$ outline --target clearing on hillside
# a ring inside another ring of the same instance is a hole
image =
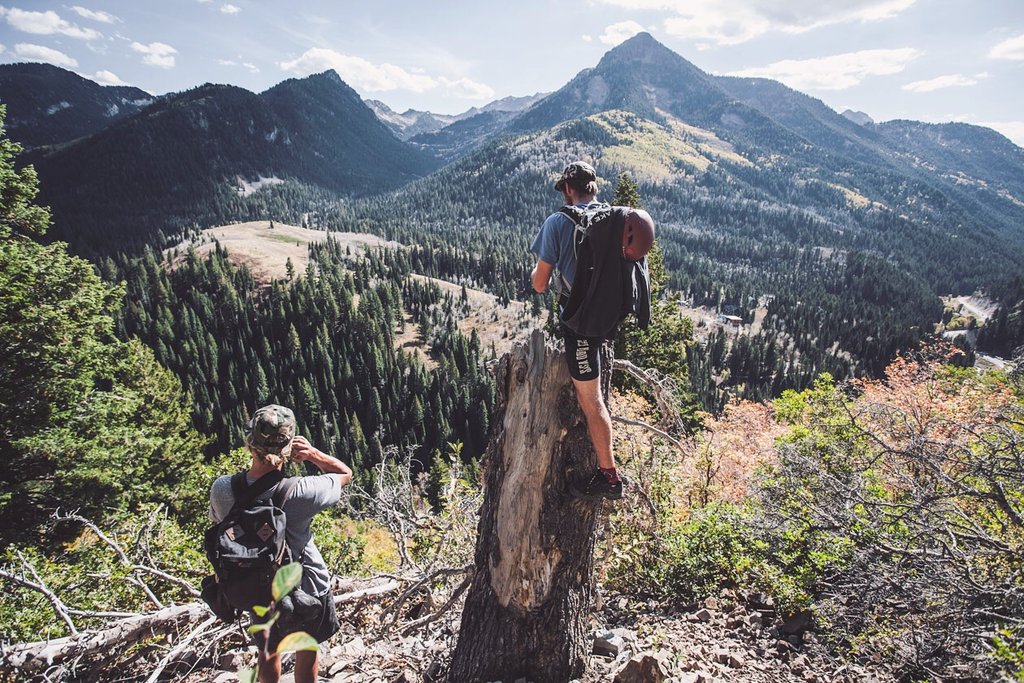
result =
[[[204,230],[199,238],[193,242],[196,252],[202,257],[214,250],[216,241],[226,250],[230,261],[248,267],[258,282],[264,283],[287,277],[286,263],[290,259],[297,276],[303,274],[309,262],[308,244],[325,242],[329,237],[358,254],[365,249],[383,247],[405,250],[405,245],[373,235],[345,232],[330,232],[268,221],[255,221],[215,227]],[[467,288],[469,312],[459,323],[459,329],[467,336],[476,330],[485,351],[493,347],[498,356],[509,350],[514,342],[524,338],[531,329],[543,325],[544,317],[531,315],[525,303],[514,300],[504,307],[499,305],[496,296],[479,290]],[[395,344],[417,354],[430,366],[429,350],[420,338],[415,325],[407,324],[405,333],[396,337]],[[456,299],[461,296],[461,285],[415,274],[418,279],[436,283],[443,292],[451,293]],[[184,243],[178,247],[171,265],[182,258]]]
[[[290,258],[296,273],[303,273],[309,261],[308,244],[325,242],[329,236],[343,246],[351,246],[353,250],[371,247],[387,246],[401,249],[400,243],[385,240],[375,235],[314,230],[272,221],[255,221],[208,228],[202,231],[202,236],[193,243],[198,254],[205,255],[214,249],[214,239],[227,250],[231,261],[249,267],[257,281],[264,283],[287,276],[286,263]]]

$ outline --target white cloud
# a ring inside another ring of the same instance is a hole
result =
[[[400,67],[389,64],[374,64],[360,57],[345,54],[323,48],[312,48],[296,59],[278,64],[282,70],[304,76],[329,69],[337,71],[344,81],[361,92],[381,92],[395,90],[407,90],[420,93],[437,87],[438,82],[429,76],[410,73]]]
[[[250,62],[242,62],[231,60],[219,59],[218,64],[222,66],[235,67],[241,67],[246,69],[251,73],[259,73],[259,68],[254,64]]]
[[[100,70],[88,78],[102,85],[113,85],[117,86],[128,85],[115,74],[107,70]]]
[[[890,19],[914,5],[917,0],[599,0],[604,3],[635,11],[658,11],[668,14],[664,21],[665,31],[673,36],[711,42],[720,45],[730,45],[745,42],[769,32],[801,33],[825,26],[855,22],[865,23]]]
[[[22,43],[15,45],[14,53],[20,58],[28,61],[49,63],[64,68],[73,68],[78,66],[77,60],[60,51],[47,47],[33,44]]]
[[[909,63],[919,58],[925,53],[912,48],[867,50],[804,60],[785,60],[760,67],[731,72],[729,76],[750,77],[762,77],[778,80],[795,89],[802,90],[843,90],[857,85],[869,77],[895,74],[903,71]]]
[[[462,78],[454,80],[450,80],[440,76],[439,82],[445,89],[448,95],[465,99],[472,99],[483,100],[492,99],[496,92],[490,87],[484,84],[476,82],[466,78]]]
[[[160,42],[154,42],[147,45],[136,42],[132,42],[130,47],[134,50],[143,54],[143,63],[149,65],[167,69],[175,67],[175,59],[174,55],[177,54],[177,50],[171,46]]]
[[[72,6],[71,9],[81,17],[102,23],[113,24],[121,21],[119,18],[104,11],[95,11],[79,6]]]
[[[451,79],[443,77],[434,77],[419,71],[414,72],[391,64],[375,64],[363,58],[323,48],[311,48],[295,60],[279,63],[281,70],[303,76],[331,69],[335,70],[344,81],[361,93],[369,93],[402,90],[418,93],[439,89],[452,96],[467,99],[490,99],[496,94],[491,87],[467,78]]]
[[[224,14],[233,15],[237,14],[241,12],[241,8],[235,5],[231,4],[225,4],[220,7],[220,12]]]
[[[989,57],[995,59],[1018,60],[1024,60],[1024,34],[1003,41],[992,47],[989,53]]]
[[[40,12],[23,10],[16,8],[8,8],[0,7],[0,15],[4,16],[8,24],[18,30],[28,33],[39,35],[48,35],[57,34],[79,39],[90,40],[101,38],[102,34],[92,29],[83,29],[62,19],[56,12],[50,11]]]
[[[604,32],[599,38],[601,42],[607,45],[614,46],[618,45],[639,33],[643,32],[645,28],[635,21],[629,20],[609,25],[605,28]]]
[[[583,41],[589,43],[593,40],[592,36],[588,35],[589,34],[585,34],[581,36],[581,37]]]
[[[932,79],[912,82],[902,86],[902,90],[920,93],[925,93],[947,88],[952,87],[963,87],[976,85],[978,82],[976,78],[966,77],[960,74],[952,74],[937,77]]]

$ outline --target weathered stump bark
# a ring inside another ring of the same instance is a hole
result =
[[[546,343],[542,331],[534,331],[527,345],[518,345],[500,360],[497,375],[499,402],[492,438],[485,458],[486,481],[475,555],[476,573],[466,600],[459,637],[449,675],[449,683],[468,683],[525,678],[536,683],[563,683],[583,675],[590,646],[586,625],[593,594],[593,564],[597,504],[574,499],[568,492],[568,478],[595,467],[595,456],[561,351]],[[610,374],[607,350],[602,350],[605,375],[603,382],[606,399]]]

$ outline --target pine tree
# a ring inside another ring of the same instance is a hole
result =
[[[696,400],[691,391],[686,358],[687,349],[693,342],[693,326],[691,320],[682,316],[678,293],[667,293],[666,285],[668,278],[661,249],[656,243],[647,257],[651,288],[651,322],[646,330],[641,330],[633,317],[628,317],[620,326],[615,342],[615,356],[629,359],[638,366],[656,370],[674,381],[681,418],[690,426],[696,426]],[[619,177],[612,204],[642,209],[636,183],[628,173],[622,172]],[[616,377],[621,386],[638,387],[625,378]]]

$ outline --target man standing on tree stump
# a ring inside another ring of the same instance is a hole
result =
[[[588,431],[597,457],[597,470],[571,482],[570,489],[575,496],[590,500],[622,498],[623,482],[616,469],[613,453],[611,416],[602,396],[600,385],[601,374],[599,349],[608,339],[580,337],[562,323],[560,328],[565,344],[565,356],[578,400],[586,419]],[[565,212],[552,213],[546,219],[530,250],[539,258],[531,275],[533,289],[539,293],[546,291],[552,274],[557,270],[560,310],[565,306],[577,266],[576,237],[576,224]],[[584,161],[574,161],[565,167],[553,189],[562,193],[565,205],[587,213],[607,208],[607,204],[597,201],[598,186],[595,168]]]

